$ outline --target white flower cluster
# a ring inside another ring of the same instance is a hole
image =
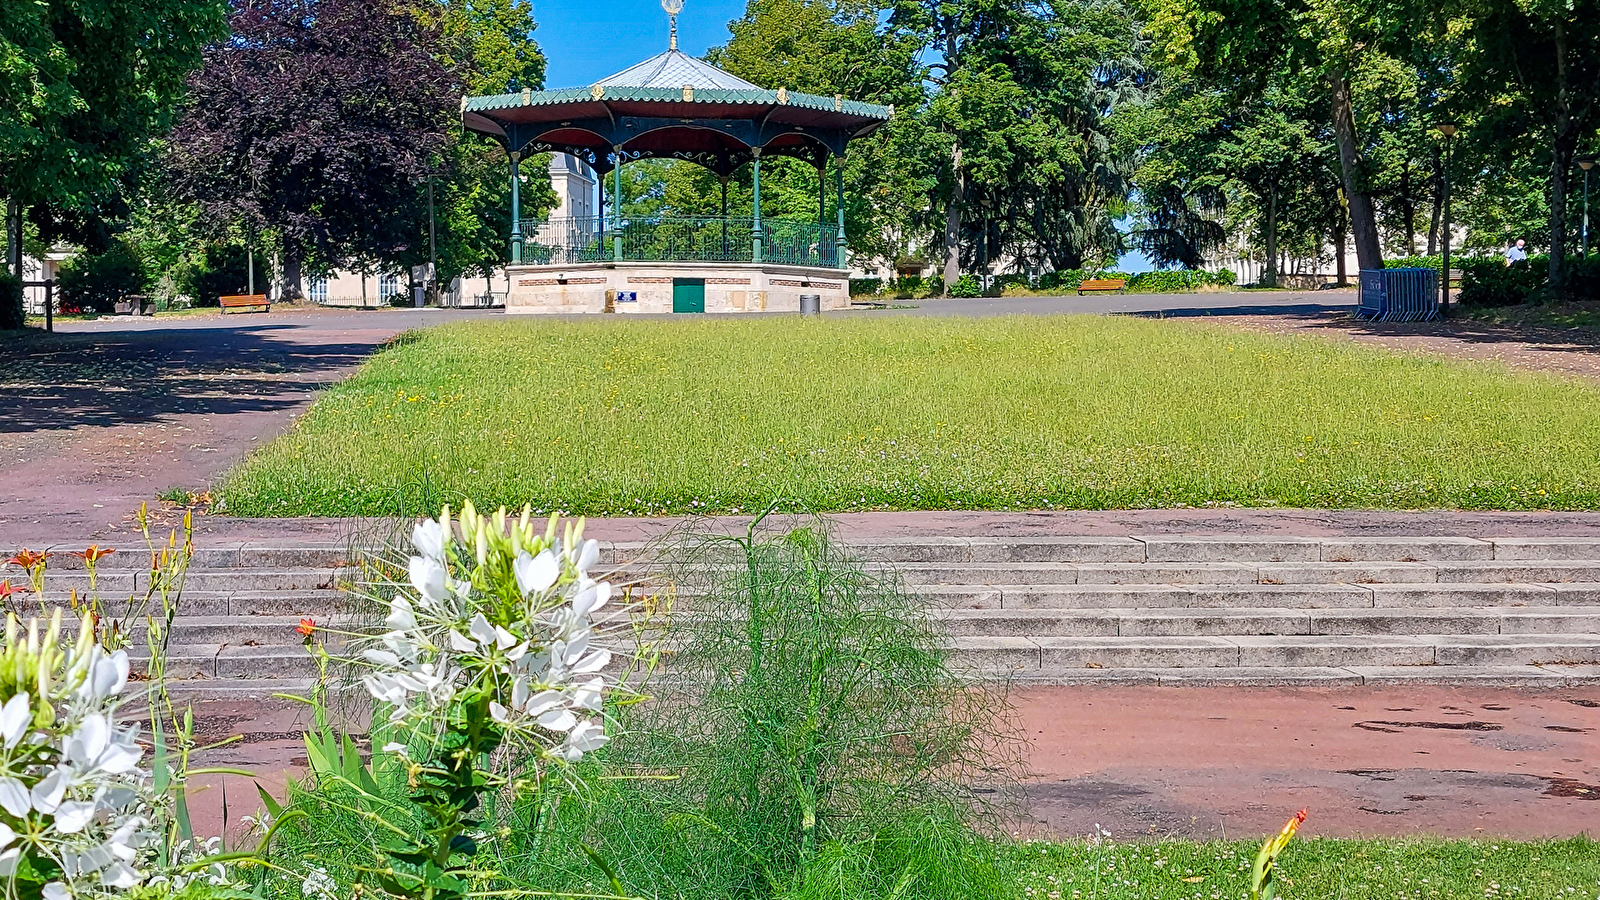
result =
[[[129,658],[124,650],[108,654],[96,641],[90,620],[82,621],[77,641],[71,647],[59,647],[61,615],[58,610],[42,636],[38,620],[28,622],[25,635],[15,615],[7,618],[5,647],[0,653],[0,853],[0,877],[8,886],[4,896],[17,896],[21,879],[33,879],[44,900],[112,896],[146,881],[159,830],[148,771],[139,766],[143,753],[137,742],[137,727],[118,728],[115,715],[129,676]]]
[[[591,715],[600,711],[610,651],[594,646],[593,614],[610,600],[611,586],[588,575],[598,561],[598,543],[581,539],[581,523],[558,539],[554,517],[541,537],[532,530],[527,509],[518,521],[508,521],[505,509],[489,517],[478,515],[469,503],[461,510],[459,540],[447,508],[437,521],[423,521],[413,529],[408,586],[402,586],[388,604],[387,631],[363,656],[376,669],[363,680],[374,699],[393,705],[392,722],[418,725],[436,720],[457,702],[486,699],[488,712],[506,735],[569,763],[607,743],[603,728]]]

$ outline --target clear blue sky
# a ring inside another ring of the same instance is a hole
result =
[[[548,59],[546,88],[584,87],[668,48],[668,22],[658,0],[532,0],[538,27],[534,35]],[[691,56],[702,56],[708,48],[728,41],[727,23],[743,14],[746,0],[686,0],[679,18],[679,49]]]

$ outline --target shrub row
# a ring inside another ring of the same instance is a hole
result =
[[[1185,292],[1212,286],[1226,287],[1236,284],[1236,273],[1225,269],[1214,273],[1201,270],[1165,270],[1135,273],[1090,269],[1071,269],[1043,273],[1033,282],[1027,274],[1013,273],[994,276],[986,294],[978,275],[964,274],[950,288],[946,295],[953,298],[973,298],[983,296],[1000,296],[1009,289],[1049,291],[1075,291],[1080,282],[1087,279],[1125,279],[1127,290],[1149,293]],[[927,279],[912,276],[895,279],[868,278],[850,279],[851,296],[873,296],[889,291],[899,296],[937,296],[943,293],[944,282],[938,275]]]
[[[1483,307],[1511,306],[1557,299],[1549,297],[1548,286],[1549,256],[1539,255],[1507,265],[1503,259],[1493,257],[1464,260],[1460,267],[1462,274],[1460,301],[1463,305]],[[1600,300],[1600,260],[1569,257],[1566,262],[1566,299],[1574,301]]]

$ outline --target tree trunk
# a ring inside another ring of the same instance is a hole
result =
[[[952,177],[951,196],[946,210],[944,240],[945,245],[944,279],[946,291],[960,278],[960,240],[962,207],[964,203],[964,178],[962,170],[962,153],[960,145],[955,143],[952,150]]]
[[[1267,204],[1265,224],[1265,254],[1267,266],[1261,280],[1262,287],[1277,288],[1279,267],[1277,256],[1277,226],[1276,193],[1275,185],[1269,183],[1267,187]]]
[[[283,256],[283,281],[279,298],[280,302],[298,302],[303,299],[302,287],[303,263],[303,249],[291,241],[285,241]]]
[[[1383,269],[1383,260],[1372,199],[1365,189],[1361,155],[1355,128],[1349,86],[1341,71],[1330,76],[1332,100],[1332,117],[1340,158],[1342,179],[1348,201],[1350,222],[1359,268],[1364,269]]]
[[[1335,244],[1337,285],[1343,287],[1348,285],[1348,277],[1346,257],[1346,247],[1348,231],[1347,211],[1342,194],[1339,199],[1335,230]]]
[[[1403,225],[1406,237],[1406,252],[1408,256],[1415,255],[1416,251],[1415,206],[1411,193],[1410,162],[1407,160],[1402,162],[1400,190]]]
[[[1568,225],[1566,204],[1569,185],[1569,178],[1577,141],[1570,124],[1558,133],[1553,143],[1550,177],[1548,188],[1549,226],[1549,300],[1558,301],[1564,299],[1564,259]]]
[[[6,236],[6,251],[5,268],[20,281],[22,277],[22,234],[23,210],[15,198],[7,201],[5,222]]]

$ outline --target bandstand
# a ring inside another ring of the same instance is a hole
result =
[[[676,27],[679,0],[665,0],[672,22],[669,50],[587,87],[463,98],[463,126],[498,140],[509,151],[512,221],[507,313],[598,313],[729,312],[799,310],[801,295],[817,295],[824,310],[849,305],[842,167],[849,141],[874,131],[892,115],[889,107],[756,86],[677,50]],[[572,154],[596,170],[614,199],[622,195],[620,167],[627,161],[651,158],[685,160],[708,168],[722,180],[720,217],[625,217],[616,202],[600,204],[603,215],[545,220],[521,219],[518,166],[527,155],[552,151]],[[819,196],[817,220],[777,219],[760,215],[761,161],[776,155],[804,160],[816,166],[824,195],[831,161],[838,203],[835,222],[822,222],[826,196]],[[726,187],[731,176],[743,166],[750,165],[755,199],[748,216],[729,216]]]

